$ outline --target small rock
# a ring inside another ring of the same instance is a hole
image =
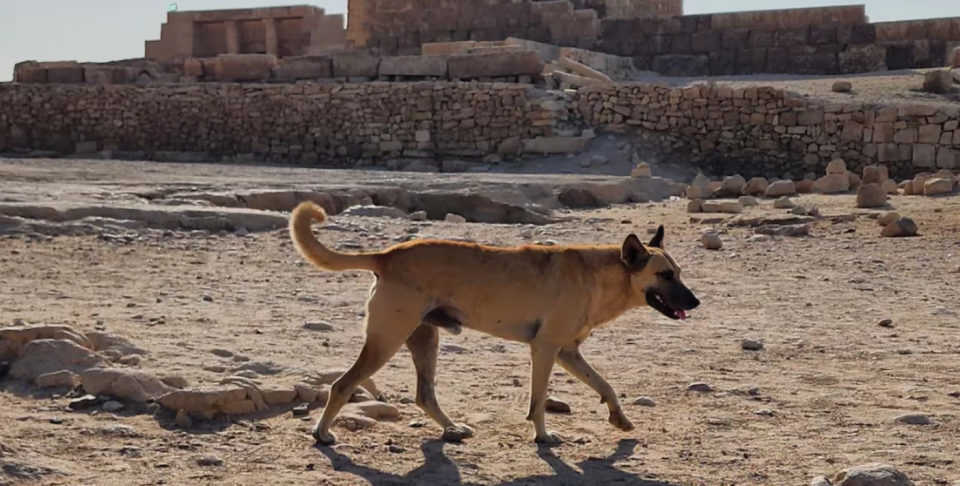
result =
[[[98,402],[97,396],[92,395],[84,395],[84,396],[74,399],[69,402],[68,407],[73,410],[81,410],[95,406]]]
[[[832,91],[838,93],[850,93],[852,90],[852,83],[848,81],[836,81],[832,87]]]
[[[708,250],[719,250],[723,248],[723,243],[718,233],[713,231],[705,232],[701,238],[701,242],[704,248]]]
[[[754,207],[759,205],[758,201],[755,197],[751,196],[741,196],[738,200],[739,204],[744,207]]]
[[[877,220],[878,225],[885,227],[894,221],[901,219],[901,216],[896,212],[891,211],[883,214]]]
[[[795,203],[787,196],[783,196],[778,199],[774,202],[774,208],[779,209],[792,209],[795,207]]]
[[[293,408],[292,413],[293,417],[305,417],[309,415],[309,403],[304,403]]]
[[[417,211],[413,213],[411,213],[408,217],[409,219],[413,221],[426,221],[428,216],[426,212],[427,211]]]
[[[737,214],[743,212],[743,206],[737,201],[704,201],[701,206],[702,212],[707,213],[714,213]]]
[[[703,212],[703,208],[702,208],[704,201],[703,199],[695,199],[689,201],[687,207],[687,213],[699,213]]]
[[[769,185],[764,195],[768,198],[778,198],[784,196],[792,196],[797,193],[795,181],[789,180],[780,180]]]
[[[741,175],[732,175],[724,178],[716,194],[720,197],[737,197],[743,194],[743,191],[747,184],[747,181]]]
[[[545,406],[548,413],[564,414],[568,414],[572,413],[572,409],[568,403],[560,400],[553,397],[548,397]]]
[[[863,168],[862,184],[880,184],[882,185],[889,180],[889,170],[887,166],[883,165],[868,165]]]
[[[107,412],[116,412],[121,410],[125,407],[122,403],[115,401],[107,401],[102,405],[102,409]]]
[[[881,185],[872,183],[870,184],[864,184],[859,187],[857,194],[857,201],[856,203],[858,208],[876,208],[886,206],[887,202],[887,196],[886,192]]]
[[[875,463],[849,468],[844,470],[837,474],[833,479],[834,486],[913,486],[913,483],[909,480],[907,476],[890,465]]]
[[[450,213],[445,216],[444,221],[450,223],[465,223],[468,221],[464,217],[456,214]]]
[[[181,409],[177,413],[174,421],[178,428],[182,430],[189,430],[193,428],[193,421],[190,415],[186,411]]]
[[[350,431],[356,431],[370,428],[376,425],[377,421],[371,418],[350,413],[342,413],[337,417],[336,422],[345,428]]]
[[[741,349],[749,351],[759,351],[764,349],[764,345],[761,341],[757,340],[749,339],[743,339],[741,342]]]
[[[640,397],[633,401],[634,405],[645,407],[656,407],[656,402],[652,398],[646,397]]]
[[[839,158],[833,160],[827,165],[826,170],[826,175],[846,175],[848,171],[844,160]]]
[[[714,390],[708,384],[700,382],[696,382],[691,384],[687,386],[687,391],[693,392],[704,393],[712,392]]]
[[[653,177],[651,167],[647,162],[640,162],[631,172],[631,177],[636,178],[649,178]]]
[[[65,370],[44,374],[36,378],[35,382],[38,387],[43,388],[52,388],[59,387],[74,388],[80,384],[80,377],[71,371]]]
[[[303,329],[308,330],[314,331],[325,332],[334,331],[336,328],[331,324],[327,322],[323,321],[312,321],[304,324]]]
[[[899,195],[899,188],[897,183],[891,179],[888,179],[881,184],[885,192],[890,195]]]
[[[197,462],[198,465],[204,467],[218,467],[224,465],[224,461],[216,456],[203,456],[198,459]]]
[[[249,235],[249,231],[245,228],[242,227],[237,230],[236,230],[234,234],[239,237],[245,237]]]
[[[833,194],[846,193],[851,189],[850,184],[850,179],[846,173],[840,174],[829,174],[819,179],[815,182],[814,189],[823,194]]]
[[[901,218],[891,222],[882,229],[881,236],[886,237],[912,237],[918,235],[918,228],[915,222],[908,218]]]
[[[388,451],[391,453],[402,453],[406,451],[406,449],[399,445],[395,444],[390,444],[388,447]]]
[[[440,345],[440,351],[444,353],[461,354],[465,354],[469,352],[467,348],[458,345],[447,343],[445,343]]]
[[[407,214],[402,210],[394,207],[369,205],[367,206],[353,206],[346,209],[341,213],[341,216],[356,216],[363,217],[384,218],[403,219],[407,218]]]
[[[590,159],[590,163],[597,165],[604,165],[608,163],[609,159],[606,157],[602,155],[593,155]]]
[[[756,415],[763,416],[771,417],[775,414],[773,410],[767,409],[761,409],[754,412]]]
[[[800,194],[809,194],[814,192],[816,180],[812,179],[805,179],[796,183],[797,193]]]
[[[900,423],[910,425],[929,425],[935,422],[933,420],[929,415],[921,413],[910,413],[901,415],[895,418],[894,421]]]
[[[878,326],[886,328],[892,328],[894,327],[892,319],[884,319],[878,322]]]

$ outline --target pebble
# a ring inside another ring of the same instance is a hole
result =
[[[769,417],[774,415],[773,411],[769,409],[760,409],[755,412],[756,415]]]
[[[820,476],[816,477],[811,481],[810,486],[832,486],[831,482],[825,477],[823,476]]]
[[[197,465],[205,467],[218,467],[224,465],[224,461],[216,456],[202,456],[197,461]]]
[[[453,344],[442,344],[440,347],[441,352],[448,353],[458,354],[462,354],[469,353],[467,349],[461,346]]]
[[[413,213],[412,213],[408,216],[410,220],[415,221],[426,221],[428,216],[427,215],[426,211],[417,211]]]
[[[892,328],[894,327],[893,322],[893,320],[888,318],[889,319],[884,319],[878,322],[878,326],[886,328]]]
[[[292,417],[304,417],[309,415],[309,404],[304,403],[293,408],[292,411]]]
[[[213,297],[208,295],[204,295],[202,298],[203,301],[208,302],[213,302]]]
[[[333,331],[336,329],[333,325],[327,322],[323,321],[312,321],[304,324],[303,329],[307,330],[324,332]]]
[[[718,233],[712,231],[704,233],[701,239],[701,242],[704,248],[708,250],[719,250],[723,248],[723,243]]]
[[[445,216],[444,221],[450,223],[465,223],[467,222],[466,218],[460,215],[450,213]]]
[[[743,339],[741,342],[741,349],[749,351],[759,351],[764,349],[764,345],[761,341],[757,340],[749,339]]]
[[[935,422],[933,420],[929,415],[921,413],[910,413],[901,415],[895,418],[894,421],[900,423],[910,425],[929,425]]]
[[[388,451],[392,453],[402,453],[406,451],[407,450],[403,447],[399,445],[395,444],[390,444],[388,447]]]
[[[705,383],[700,382],[696,382],[689,385],[688,384],[687,391],[694,392],[707,393],[713,391],[712,387]]]
[[[117,401],[107,401],[102,405],[102,409],[107,412],[116,412],[121,410],[125,407],[123,404]]]
[[[792,200],[788,196],[784,196],[777,199],[774,203],[774,208],[779,209],[792,209],[796,207]]]
[[[548,397],[546,401],[545,407],[547,412],[552,413],[564,414],[568,414],[572,412],[570,405],[566,402],[557,399],[553,397]]]
[[[239,237],[245,237],[249,235],[249,231],[245,228],[242,227],[237,230],[236,230],[234,234]]]
[[[633,401],[634,405],[646,407],[656,407],[656,402],[652,398],[646,397],[640,397]]]

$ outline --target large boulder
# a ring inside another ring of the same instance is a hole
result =
[[[792,196],[797,194],[797,190],[795,182],[791,180],[779,180],[769,185],[764,195],[768,198],[779,198],[783,196]]]
[[[861,185],[857,193],[857,208],[876,208],[885,206],[887,203],[887,196],[886,192],[880,184],[872,183]]]
[[[945,178],[933,178],[925,181],[923,185],[923,195],[930,196],[949,194],[953,192],[955,184],[954,180]]]
[[[81,347],[89,349],[96,349],[93,343],[85,336],[68,326],[50,325],[52,326],[21,326],[4,328],[0,329],[0,361],[15,359],[20,353],[21,349],[29,343],[36,340],[66,340],[74,343]]]
[[[743,194],[743,191],[748,182],[740,175],[731,176],[725,177],[717,193],[717,196],[722,197],[738,197]]]
[[[823,194],[831,194],[844,193],[850,191],[850,179],[846,172],[839,174],[829,174],[817,180],[815,184],[815,190]]]
[[[744,187],[742,193],[745,195],[756,196],[760,196],[764,195],[769,185],[768,181],[762,177],[753,177]]]
[[[927,72],[924,76],[923,89],[924,92],[938,94],[942,94],[952,89],[953,85],[953,78],[949,70],[942,69],[938,69]]]
[[[468,79],[528,75],[539,75],[543,70],[544,64],[538,52],[531,50],[518,50],[516,51],[490,52],[479,54],[462,54],[450,56],[448,65],[450,79]]]

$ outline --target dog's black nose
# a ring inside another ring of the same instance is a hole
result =
[[[700,303],[699,299],[692,295],[692,299],[691,299],[687,310],[691,310],[695,309],[699,307]]]

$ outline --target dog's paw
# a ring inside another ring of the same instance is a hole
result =
[[[316,441],[317,444],[323,446],[330,446],[336,443],[337,439],[336,435],[331,432],[327,432],[326,434],[322,434],[318,428],[313,428],[312,435]]]
[[[457,425],[445,429],[441,438],[446,442],[457,443],[474,436],[474,430],[465,424],[455,424]]]
[[[631,420],[626,417],[622,410],[618,409],[615,411],[610,412],[609,421],[613,426],[623,431],[631,431],[635,429],[635,427]]]
[[[550,446],[554,446],[563,444],[563,439],[555,432],[549,431],[544,435],[537,435],[534,439],[536,443]]]

